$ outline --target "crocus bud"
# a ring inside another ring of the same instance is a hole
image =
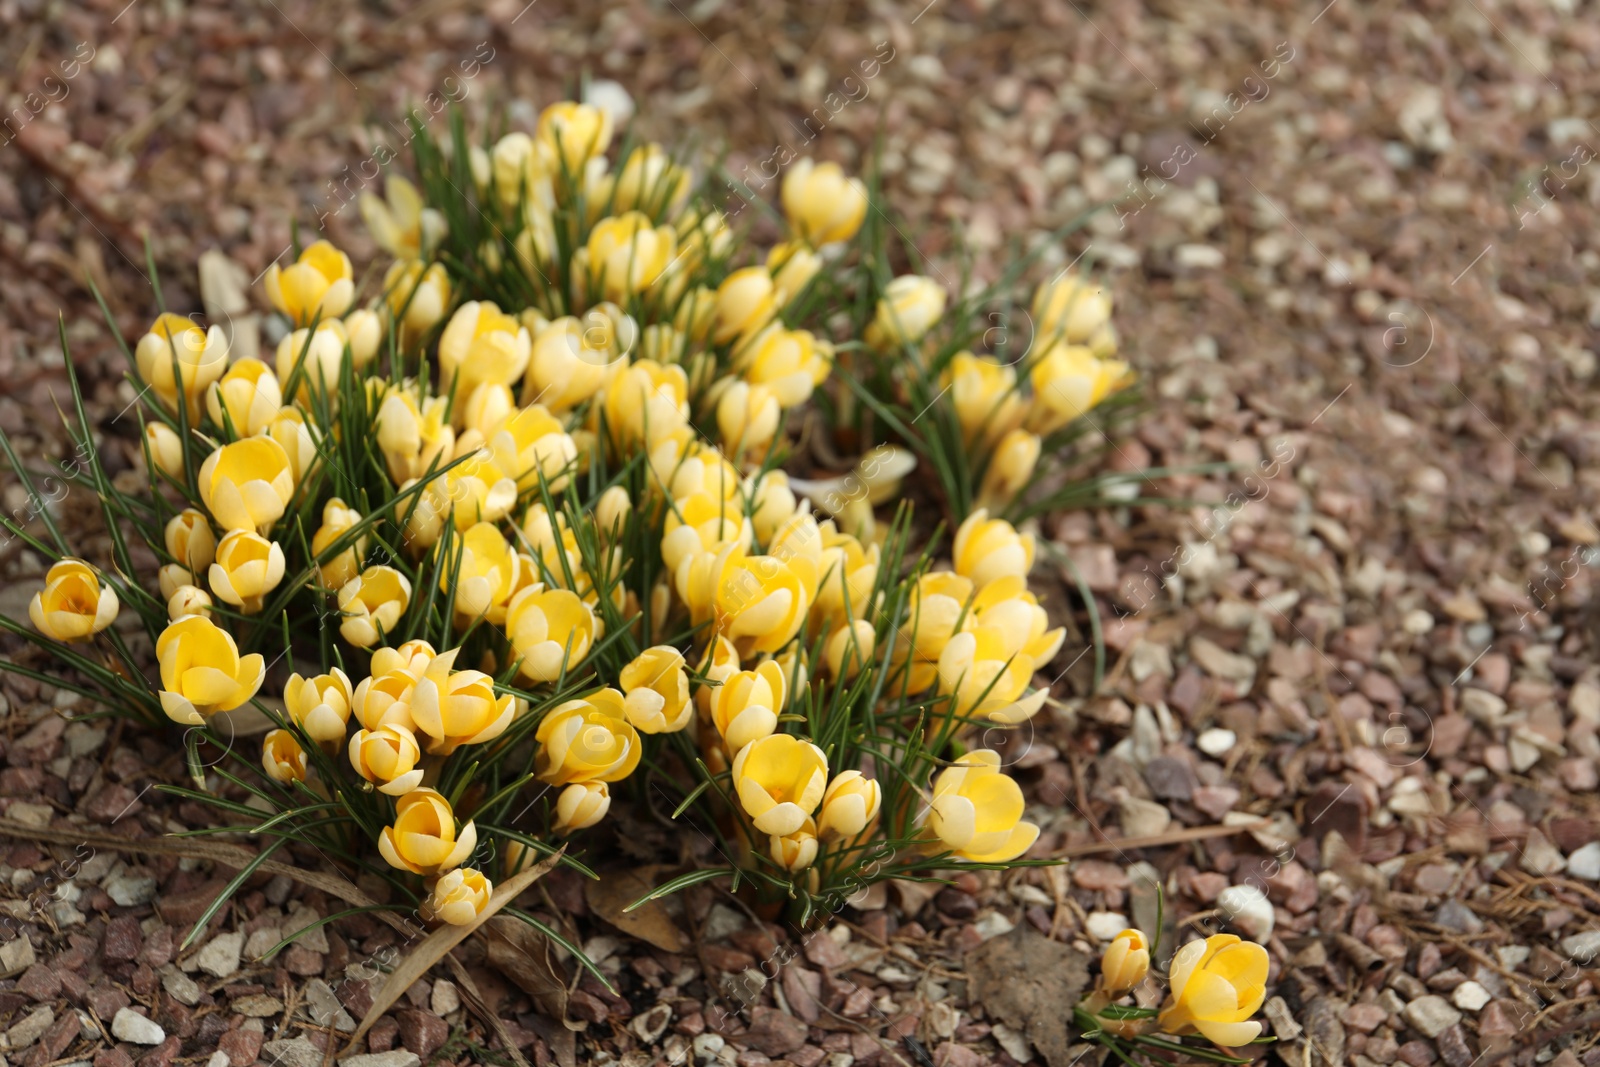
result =
[[[604,491],[594,505],[594,521],[603,541],[609,544],[615,543],[625,529],[632,507],[627,490],[623,486],[615,485]]]
[[[205,515],[197,509],[187,508],[168,521],[164,529],[164,543],[167,551],[177,563],[197,574],[209,568],[216,556],[217,540]]]
[[[714,340],[720,344],[742,337],[752,336],[770,322],[782,305],[785,297],[766,268],[752,265],[730,273],[719,286],[716,292]]]
[[[653,285],[672,262],[676,252],[676,235],[670,227],[653,227],[650,218],[637,210],[601,220],[591,231],[586,247],[586,282],[591,293],[602,294],[606,300],[621,302]]]
[[[182,441],[177,432],[161,422],[153,421],[146,425],[146,443],[150,460],[163,473],[181,483],[185,476],[183,449]]]
[[[420,757],[420,747],[412,731],[403,725],[390,724],[371,729],[360,729],[351,735],[348,746],[349,759],[355,771],[385,794],[403,796],[420,786],[425,772],[416,765]]]
[[[1032,305],[1035,334],[1042,341],[1063,340],[1069,344],[1083,344],[1109,323],[1112,308],[1111,297],[1103,286],[1087,282],[1076,274],[1064,272],[1050,281],[1040,285],[1035,293]]]
[[[263,609],[265,596],[276,588],[284,577],[285,559],[281,546],[251,531],[236,530],[227,534],[217,546],[216,560],[209,568],[208,579],[211,590],[219,599],[250,615]]]
[[[864,777],[859,770],[847,770],[840,773],[828,784],[817,819],[819,837],[851,840],[861,835],[877,816],[881,803],[881,790],[877,781]]]
[[[1026,404],[1019,393],[1015,369],[988,357],[978,357],[966,351],[953,356],[941,379],[948,390],[967,445],[997,438],[1020,425],[1026,412]]]
[[[376,420],[376,441],[384,456],[391,478],[398,484],[424,475],[432,468],[445,465],[455,446],[455,433],[446,416],[447,398],[435,397],[422,401],[409,389],[396,389],[386,394],[378,406]]]
[[[264,534],[281,517],[295,491],[295,483],[288,456],[282,446],[270,438],[252,437],[219,447],[205,460],[198,473],[199,490],[203,503],[225,530],[250,530]]]
[[[1200,941],[1189,942],[1176,952],[1169,967],[1170,995],[1157,1020],[1162,1032],[1178,1035],[1196,1032],[1223,1048],[1238,1048],[1252,1043],[1261,1032],[1261,1024],[1249,1019],[1263,1004],[1270,961],[1265,947],[1229,934],[1217,934]]]
[[[1101,986],[1107,992],[1116,996],[1124,995],[1142,982],[1148,973],[1150,965],[1149,943],[1141,931],[1129,928],[1122,931],[1114,937],[1103,954],[1102,965]]]
[[[774,835],[770,838],[769,855],[782,868],[792,873],[804,870],[814,863],[819,850],[816,823],[807,816],[799,828],[787,835]]]
[[[85,640],[111,626],[119,611],[119,600],[114,590],[101,584],[97,572],[85,561],[68,557],[52,565],[47,573],[44,589],[33,597],[29,605],[30,620],[40,632],[56,641],[68,642]]]
[[[270,419],[263,435],[279,444],[288,458],[291,475],[295,485],[301,485],[317,466],[319,460],[318,451],[319,434],[307,420],[304,413],[297,407],[287,406],[282,408]]]
[[[353,268],[347,255],[325,240],[319,240],[304,249],[295,263],[284,269],[275,262],[268,266],[264,283],[269,300],[276,309],[288,316],[296,326],[304,326],[319,318],[339,318],[350,308],[354,293]]]
[[[346,641],[359,648],[369,648],[383,640],[397,625],[410,603],[412,589],[409,580],[396,569],[386,566],[372,566],[340,588],[337,604],[343,617],[339,631]]]
[[[424,919],[457,926],[467,925],[473,922],[489,904],[492,893],[492,883],[480,872],[471,868],[461,867],[439,876],[420,910]]]
[[[1000,756],[992,750],[980,749],[964,754],[936,777],[926,824],[938,841],[958,858],[985,863],[1006,863],[1025,853],[1038,837],[1039,827],[1021,819],[1025,806],[1020,787],[1000,770]]]
[[[691,191],[691,177],[685,169],[674,162],[669,152],[657,143],[637,146],[629,153],[614,181],[607,190],[611,195],[611,210],[615,213],[637,210],[656,218],[675,215]]]
[[[524,588],[511,598],[505,617],[506,633],[519,660],[519,673],[533,682],[555,682],[565,670],[570,673],[586,658],[600,628],[592,609],[575,592],[559,589],[545,589],[538,584]]]
[[[627,449],[655,443],[687,424],[689,415],[689,383],[683,366],[639,360],[617,373],[606,386],[604,407],[607,429],[622,448]]]
[[[1011,503],[1028,484],[1033,474],[1041,453],[1040,437],[1018,427],[1008,432],[996,445],[983,478],[978,496],[978,505],[988,508],[1001,508]]]
[[[313,536],[310,547],[314,557],[320,558],[363,519],[360,513],[346,506],[341,498],[332,496],[324,506],[321,525]],[[352,541],[343,549],[319,565],[318,570],[321,583],[324,589],[335,590],[340,589],[359,574],[366,551],[368,537],[364,534]]]
[[[736,654],[733,658],[733,669],[722,678],[722,684],[709,691],[711,718],[729,753],[736,753],[750,744],[772,734],[786,702],[788,679],[776,660],[765,660],[752,671],[738,671]]]
[[[275,375],[262,360],[246,358],[235,362],[218,382],[214,383],[207,394],[207,408],[212,421],[219,427],[228,428],[236,438],[253,436],[263,431],[271,419],[283,405],[280,385]]]
[[[210,618],[213,601],[210,595],[204,590],[194,585],[186,584],[176,587],[167,601],[169,620],[174,622],[188,615],[197,615]]]
[[[766,262],[767,269],[773,276],[776,288],[784,293],[788,303],[793,304],[822,267],[822,257],[800,242],[792,241],[778,244],[769,252]]]
[[[832,345],[807,331],[791,331],[775,325],[769,327],[741,349],[740,360],[744,377],[753,384],[767,386],[784,409],[797,406],[810,398],[815,387],[826,379],[835,358]]]
[[[220,326],[213,325],[207,330],[176,314],[164,312],[135,346],[135,363],[140,377],[168,411],[176,413],[179,400],[184,400],[190,426],[198,422],[201,399],[210,385],[223,375],[228,365],[229,343]]]
[[[285,686],[284,703],[289,716],[312,741],[330,753],[336,752],[344,744],[352,703],[352,691],[349,677],[340,669],[334,666],[329,673],[306,678],[297,673],[291,674]]]
[[[681,652],[670,646],[655,646],[647,649],[623,668],[620,675],[620,685],[625,694],[624,709],[627,720],[642,732],[652,734],[677,732],[687,726],[694,712],[689,699],[689,684],[685,661]]]
[[[520,493],[535,490],[542,479],[551,494],[557,493],[566,487],[573,464],[577,457],[577,447],[573,438],[545,407],[539,404],[531,404],[506,418],[487,438],[487,444],[497,468],[514,481]]]
[[[1035,543],[1031,534],[1019,534],[1011,524],[1001,519],[990,519],[987,510],[980,508],[970,514],[957,530],[952,549],[952,557],[956,573],[971,580],[979,589],[998,578],[1010,575],[1025,578],[1031,568],[1035,553]]]
[[[734,379],[729,382],[717,401],[716,416],[722,447],[727,454],[734,457],[750,454],[758,457],[765,455],[778,431],[782,414],[780,403],[772,388],[764,385],[752,385],[746,381]]]
[[[529,362],[532,340],[527,330],[489,301],[471,301],[458,308],[439,338],[440,392],[447,394],[453,391],[459,406],[479,384],[492,383],[508,386],[521,378]]]
[[[307,771],[307,754],[289,730],[273,729],[263,737],[262,765],[265,772],[274,781],[285,785],[305,779]]]
[[[732,782],[742,808],[758,830],[778,836],[791,835],[802,829],[823,798],[827,781],[827,762],[825,754],[816,745],[787,734],[772,734],[748,745],[739,751],[732,764]]]
[[[1027,427],[1045,437],[1065,427],[1098,405],[1109,396],[1132,383],[1134,376],[1125,362],[1099,359],[1086,347],[1056,343],[1034,363],[1030,375],[1034,396]]]
[[[795,162],[786,170],[780,198],[791,229],[798,238],[814,246],[850,240],[861,227],[868,205],[867,188],[860,179],[846,177],[838,164],[833,162],[818,164],[808,157]]]
[[[824,661],[831,676],[842,681],[852,680],[859,672],[864,664],[871,661],[875,646],[875,630],[871,623],[859,619],[837,629],[827,641],[824,651]]]
[[[947,297],[944,289],[932,279],[917,275],[905,275],[892,279],[877,306],[874,320],[868,327],[864,339],[872,346],[881,350],[915,344],[922,339],[943,314]]]
[[[470,821],[458,829],[455,816],[448,800],[434,789],[417,788],[397,800],[394,826],[383,828],[379,841],[380,854],[395,868],[408,870],[415,874],[430,875],[447,871],[464,864],[477,846],[476,826]]]
[[[452,299],[452,288],[443,264],[434,263],[426,267],[418,260],[397,260],[386,273],[383,284],[387,306],[413,338],[419,337],[443,319]]]
[[[607,783],[603,781],[573,782],[559,792],[556,802],[556,816],[552,825],[552,831],[557,834],[566,835],[597,824],[609,810],[611,800]]]
[[[548,105],[540,115],[536,130],[537,139],[550,150],[553,158],[558,158],[564,162],[567,172],[575,176],[582,174],[586,160],[604,155],[612,138],[612,120],[609,113],[593,105],[564,101]]]
[[[335,400],[340,384],[341,369],[346,345],[351,342],[344,323],[336,319],[319,321],[315,329],[303,327],[288,334],[281,339],[275,352],[275,365],[278,384],[286,387],[299,371],[294,396],[307,402],[315,392]],[[371,311],[352,313],[352,320],[359,315],[375,316]]]
[[[203,616],[191,615],[171,623],[156,640],[156,654],[159,662],[162,688],[160,700],[168,717],[183,725],[201,725],[210,714],[235,709],[253,698],[264,680],[265,664],[262,655],[253,653],[240,658],[233,637]]]
[[[460,563],[454,574],[440,567],[440,590],[449,595],[453,576],[455,580],[453,604],[456,617],[464,626],[481,617],[496,625],[504,622],[508,601],[521,584],[521,558],[497,527],[488,522],[474,524],[461,538]]]

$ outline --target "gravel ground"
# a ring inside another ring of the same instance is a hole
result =
[[[1044,831],[1034,854],[1074,857],[1069,867],[962,876],[944,890],[896,884],[800,944],[703,888],[657,919],[679,932],[676,951],[619,935],[573,881],[550,878],[539,906],[581,937],[624,995],[580,981],[568,1006],[577,1034],[537,1015],[513,973],[468,950],[463,971],[504,1026],[497,1034],[464,1006],[460,980],[436,970],[357,1049],[362,1067],[506,1060],[507,1038],[532,1062],[763,1064],[1070,1064],[1082,1054],[1060,1027],[1078,956],[1129,919],[1154,924],[1153,877],[1166,886],[1169,933],[1229,925],[1263,939],[1274,957],[1267,1057],[1295,1065],[1600,1063],[1595,957],[1600,951],[1600,689],[1590,563],[1597,548],[1594,326],[1600,325],[1596,212],[1600,29],[1591,4],[1438,0],[1412,5],[933,0],[898,4],[562,3],[312,5],[0,1],[0,394],[0,423],[29,455],[65,451],[47,411],[65,392],[58,310],[116,470],[137,448],[120,362],[82,281],[94,277],[125,332],[143,329],[155,310],[141,242],[147,232],[169,306],[198,307],[193,261],[218,247],[253,277],[289,245],[292,218],[373,262],[353,204],[379,135],[393,140],[409,105],[450,95],[475,110],[506,101],[519,123],[587,77],[626,89],[647,135],[729,145],[731,170],[754,175],[785,149],[862,166],[875,139],[907,240],[954,280],[963,236],[978,275],[1095,204],[1121,199],[1050,253],[1060,264],[1081,256],[1111,277],[1124,346],[1157,406],[1111,461],[1122,469],[1232,461],[1234,473],[1166,478],[1157,488],[1207,506],[1065,515],[1044,524],[1095,591],[1110,653],[1103,687],[1069,646],[1051,707],[1012,752]],[[160,851],[161,835],[208,819],[147,790],[183,771],[164,739],[62,720],[73,695],[5,676],[0,867],[0,1050],[10,1064],[324,1064],[343,1052],[337,1029],[371,1002],[362,962],[392,957],[396,935],[365,918],[338,923],[265,965],[253,957],[338,901],[279,876],[250,886],[192,949],[176,948],[227,870]],[[41,563],[14,543],[0,549],[0,610],[19,615]],[[1002,974],[1014,960],[1028,961],[1043,998]],[[26,516],[19,488],[7,483],[0,505]]]

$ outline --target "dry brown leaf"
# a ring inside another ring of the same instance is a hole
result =
[[[496,886],[488,904],[472,923],[460,926],[443,926],[425,937],[388,976],[382,986],[374,995],[371,1007],[349,1040],[352,1048],[366,1033],[409,988],[452,950],[555,865],[561,856],[557,853],[535,866]]]
[[[669,915],[660,900],[652,900],[631,911],[625,909],[655,888],[653,876],[660,868],[646,867],[640,870],[619,870],[602,872],[598,881],[585,882],[585,897],[590,908],[611,925],[628,934],[670,953],[682,952],[688,945],[688,940]]]
[[[492,919],[485,930],[487,964],[507,977],[531,997],[537,1010],[550,1018],[567,1023],[568,979],[561,964],[551,956],[549,939],[521,920],[501,916]]]
[[[1078,1002],[1088,983],[1087,956],[1040,933],[1029,922],[1021,922],[1009,934],[996,937],[967,953],[964,961],[973,1000],[983,1005],[989,1018],[1021,1031],[1050,1067],[1069,1067],[1073,1057],[1068,1053],[1074,1041],[1070,1006]]]

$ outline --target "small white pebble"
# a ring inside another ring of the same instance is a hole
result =
[[[1456,987],[1452,994],[1452,1001],[1457,1008],[1471,1012],[1477,1012],[1490,1001],[1491,995],[1485,987],[1476,981],[1468,980]]]
[[[1222,728],[1211,728],[1200,734],[1196,741],[1197,746],[1206,754],[1218,759],[1232,749],[1237,742],[1237,736],[1233,731]]]
[[[1401,624],[1402,628],[1406,633],[1416,636],[1423,636],[1430,632],[1435,627],[1435,620],[1431,614],[1425,610],[1418,608],[1407,612],[1402,619]]]
[[[1567,860],[1567,874],[1589,881],[1600,881],[1600,842],[1591,842],[1571,852]]]
[[[1102,911],[1088,913],[1085,929],[1088,935],[1095,940],[1102,943],[1111,941],[1121,931],[1129,928],[1129,921],[1126,915],[1119,913]]]
[[[1253,940],[1263,943],[1271,936],[1275,920],[1274,906],[1257,886],[1242,884],[1228,887],[1221,892],[1216,899],[1217,907],[1234,927]]]

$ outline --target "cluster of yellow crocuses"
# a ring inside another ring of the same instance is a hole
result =
[[[1170,1053],[1174,1047],[1150,1036],[1153,1031],[1175,1036],[1197,1034],[1221,1048],[1238,1048],[1255,1042],[1261,1035],[1262,1025],[1251,1018],[1264,1004],[1270,961],[1265,947],[1230,934],[1217,934],[1182,945],[1170,960],[1167,977],[1169,992],[1159,1009],[1127,1006],[1125,999],[1143,987],[1151,970],[1152,946],[1143,931],[1127,928],[1113,938],[1102,955],[1100,976],[1094,988],[1075,1009],[1075,1019],[1087,1036],[1104,1042],[1123,1043],[1126,1050],[1137,1050],[1143,1042]]]
[[[161,518],[145,534],[161,564],[139,613],[158,618],[159,705],[173,721],[197,726],[253,702],[277,720],[262,742],[262,770],[288,797],[367,798],[383,821],[375,849],[393,870],[425,879],[429,915],[468,923],[491,897],[479,837],[498,834],[466,767],[507,759],[549,793],[535,834],[567,835],[595,825],[611,810],[613,789],[641,765],[701,770],[701,792],[748,844],[740,859],[810,884],[847,871],[885,822],[900,827],[888,851],[1002,865],[1024,854],[1039,834],[995,751],[964,748],[972,723],[1019,724],[1048,697],[1032,680],[1063,644],[1028,585],[1035,540],[996,515],[1027,482],[1044,440],[1125,383],[1104,292],[1069,274],[1039,289],[1033,305],[1042,348],[1026,371],[966,352],[949,361],[944,382],[970,449],[994,452],[976,509],[956,529],[947,569],[898,563],[872,515],[915,462],[907,450],[882,446],[846,478],[810,483],[782,471],[791,413],[826,384],[838,358],[826,315],[807,330],[804,296],[844,258],[869,209],[867,187],[832,163],[796,162],[781,184],[787,239],[756,257],[696,188],[690,169],[658,145],[633,145],[611,161],[612,118],[588,104],[550,106],[532,131],[469,150],[474,203],[432,203],[400,177],[361,204],[372,233],[397,258],[365,307],[349,257],[322,239],[264,273],[265,298],[284,320],[272,361],[232,357],[226,332],[164,312],[132,349],[149,404],[145,442]],[[59,642],[90,642],[117,619],[120,583],[69,557],[54,564],[30,611],[36,628]],[[910,274],[889,282],[855,349],[916,351],[947,310],[943,287]],[[818,710],[843,693],[885,716],[884,749],[871,759],[810,732]],[[259,648],[279,636],[319,667],[264,688],[270,668]],[[909,795],[878,780],[894,746],[927,759]]]

